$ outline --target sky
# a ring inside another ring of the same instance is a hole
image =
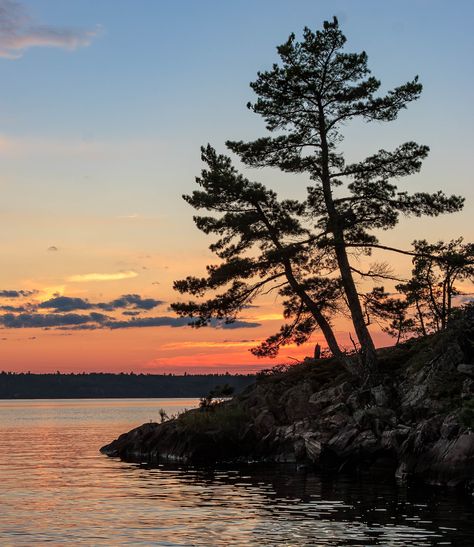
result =
[[[200,146],[209,142],[223,153],[226,139],[249,140],[265,135],[263,121],[244,106],[254,97],[248,83],[277,60],[275,48],[293,32],[300,36],[304,25],[316,29],[335,14],[348,39],[347,50],[368,52],[370,68],[386,90],[419,75],[424,88],[421,98],[391,124],[348,125],[343,147],[349,161],[362,159],[382,147],[389,149],[409,139],[431,146],[421,173],[401,182],[400,188],[415,191],[441,190],[466,196],[464,212],[435,219],[403,220],[395,230],[383,234],[383,243],[406,248],[414,238],[473,240],[474,193],[471,166],[474,121],[472,107],[474,36],[474,5],[473,1],[401,0],[396,2],[319,0],[198,0],[0,0],[0,306],[0,370],[43,372],[117,371],[154,372],[251,372],[276,363],[254,358],[247,350],[280,327],[282,320],[278,299],[268,298],[246,311],[232,329],[218,323],[206,329],[190,329],[169,310],[169,304],[179,298],[172,290],[173,280],[203,273],[206,264],[216,262],[208,247],[212,241],[194,227],[191,209],[180,196],[193,190],[201,167]],[[307,180],[270,171],[243,171],[251,178],[269,185],[285,197],[303,197]],[[288,362],[312,354],[309,346],[285,348],[276,362]],[[344,344],[349,338],[350,326],[340,321],[335,330]],[[409,259],[396,258],[396,268],[402,273],[409,272]],[[386,336],[374,331],[378,346],[391,343]]]

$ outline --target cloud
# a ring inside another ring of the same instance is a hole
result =
[[[92,303],[86,299],[63,296],[56,296],[45,301],[38,305],[37,308],[51,309],[55,312],[68,312],[78,310],[100,309],[106,311],[112,311],[120,309],[151,310],[165,302],[151,298],[143,298],[137,294],[127,294],[108,302]]]
[[[137,277],[138,273],[134,271],[121,271],[123,272],[111,273],[93,273],[73,275],[68,277],[67,280],[69,282],[79,282],[102,281],[110,281],[126,279]]]
[[[237,320],[233,322],[229,323],[222,320],[213,319],[210,326],[214,328],[225,329],[231,329],[229,330],[244,328],[256,328],[261,326],[261,323],[257,322],[252,322],[241,320]]]
[[[130,307],[134,309],[145,310],[150,310],[165,302],[151,298],[143,299],[140,295],[136,294],[127,294],[120,297],[107,304],[99,304],[98,307],[105,310],[111,310],[119,308],[125,308]]]
[[[164,316],[159,317],[133,318],[129,320],[122,320],[108,322],[108,328],[113,329],[133,328],[154,327],[161,327],[165,326],[174,327],[181,327],[189,325],[189,319],[176,317]]]
[[[0,298],[14,298],[27,297],[37,293],[39,291],[33,290],[0,290]]]
[[[140,217],[141,216],[135,213],[134,214],[124,215],[119,216],[116,218],[121,219],[136,219]]]
[[[121,321],[119,320],[109,321],[105,326],[111,329],[135,328],[146,327],[160,327],[167,326],[176,328],[188,326],[191,320],[192,319],[181,317],[162,316],[160,317],[132,318],[131,320]],[[228,329],[253,328],[261,326],[261,324],[242,321],[236,321],[232,323],[227,323],[222,320],[213,319],[211,322],[210,327],[218,329]]]
[[[56,328],[66,330],[85,330],[108,329],[114,330],[118,329],[156,327],[172,327],[176,328],[188,326],[190,321],[188,318],[166,316],[134,318],[127,320],[117,320],[100,313],[92,312],[88,314],[66,313],[23,313],[17,314],[9,313],[0,315],[0,325],[7,329],[28,328]],[[221,320],[213,320],[210,326],[217,329],[242,328],[254,328],[261,325],[258,323],[251,323],[243,321],[239,321],[229,324]]]
[[[282,313],[266,313],[268,314],[263,314],[256,317],[255,319],[259,321],[281,321],[284,319]]]
[[[245,347],[247,348],[256,344],[259,341],[253,340],[245,340],[237,341],[226,340],[222,341],[189,341],[177,343],[171,343],[160,346],[162,350],[170,350],[188,348],[218,348],[241,347]]]
[[[164,327],[179,328],[189,326],[192,318],[172,316],[149,316],[143,315],[166,302],[153,298],[144,298],[138,294],[126,294],[107,302],[92,302],[85,298],[67,296],[56,293],[50,296],[45,300],[23,300],[20,305],[6,305],[0,306],[0,311],[7,312],[0,316],[0,326],[7,329],[32,328],[68,330],[124,329],[131,328]],[[211,319],[209,326],[215,329],[235,329],[260,327],[260,323],[241,320],[227,322],[223,319]],[[39,291],[14,290],[2,290],[0,295],[9,298],[26,297]],[[107,315],[102,312],[121,312],[122,316]]]
[[[4,306],[0,306],[0,310],[4,311],[13,312],[24,312],[28,310],[23,306],[19,306],[3,305]]]
[[[87,310],[93,308],[94,306],[84,299],[79,298],[75,298],[64,296],[56,296],[39,304],[37,308],[43,308],[52,309],[56,312],[68,312],[76,310]]]
[[[0,57],[11,59],[19,59],[27,49],[34,47],[53,47],[70,50],[74,50],[80,47],[88,46],[99,32],[99,27],[93,30],[77,29],[55,26],[38,24],[28,13],[23,5],[15,0],[0,0]]]
[[[0,316],[0,323],[6,328],[45,328],[69,326],[90,323],[102,323],[109,319],[106,315],[94,313],[84,315],[72,313],[64,314],[53,314],[23,313],[15,315],[11,313]]]

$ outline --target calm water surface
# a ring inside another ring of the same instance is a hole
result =
[[[153,469],[121,462],[99,454],[98,449],[121,433],[144,422],[158,419],[158,409],[163,408],[170,414],[195,406],[198,401],[187,399],[110,399],[106,400],[68,400],[0,401],[0,546],[76,545],[99,546],[143,545],[184,546],[277,546],[367,546],[474,545],[473,499],[436,489],[399,488],[388,482],[322,479],[312,473],[296,473],[281,469],[255,468],[207,470],[158,467]]]

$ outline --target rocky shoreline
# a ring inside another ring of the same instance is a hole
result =
[[[443,333],[378,351],[382,371],[379,384],[368,388],[332,359],[305,362],[259,375],[256,383],[231,400],[205,408],[192,410],[162,424],[148,423],[132,430],[100,449],[106,455],[139,462],[177,462],[206,465],[227,462],[248,462],[291,463],[333,473],[353,472],[394,477],[401,482],[420,481],[427,484],[474,488],[474,320],[473,316],[460,319]]]

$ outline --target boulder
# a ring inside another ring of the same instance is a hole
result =
[[[470,364],[461,364],[457,366],[457,371],[462,374],[469,376],[470,378],[474,378],[474,365]]]

